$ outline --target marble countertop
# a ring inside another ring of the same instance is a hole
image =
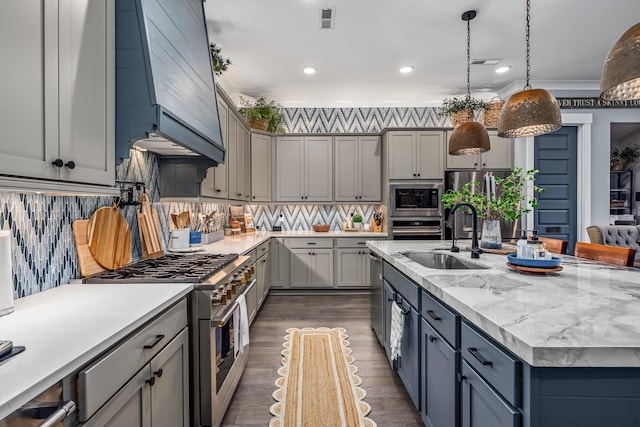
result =
[[[253,233],[244,233],[234,236],[225,236],[222,240],[206,245],[201,246],[206,253],[236,253],[243,254],[255,248],[272,237],[291,238],[355,238],[366,239],[370,238],[383,239],[387,239],[387,233],[373,232],[356,232],[334,231],[325,232],[303,231],[282,231],[278,232],[270,231],[257,231]]]
[[[370,249],[452,308],[530,365],[553,367],[640,367],[640,270],[601,264],[568,256],[562,256],[563,271],[543,275],[522,274],[506,266],[506,256],[483,253],[478,260],[471,260],[468,250],[453,255],[447,248],[451,246],[451,241],[416,242],[387,240],[368,242]],[[426,268],[401,254],[408,251],[435,251],[447,253],[491,268],[484,270],[441,270]],[[460,242],[459,247],[464,248],[467,242]]]
[[[12,340],[15,346],[25,346],[26,350],[0,363],[0,421],[8,415],[49,387],[80,368],[188,294],[193,288],[193,284],[93,284],[89,285],[64,285],[16,300],[14,313],[0,317],[0,339]]]

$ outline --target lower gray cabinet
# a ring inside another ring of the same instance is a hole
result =
[[[289,250],[284,243],[282,238],[270,238],[270,245],[269,254],[271,267],[270,269],[271,283],[270,281],[271,288],[282,289],[290,288],[289,271],[289,265],[290,257]]]
[[[269,254],[267,253],[262,256],[256,261],[256,277],[257,299],[257,309],[259,310],[269,292],[270,269],[271,269]]]
[[[462,427],[477,427],[481,426],[502,427],[520,427],[521,423],[521,414],[499,395],[463,360],[461,370],[461,397]]]
[[[290,266],[290,281],[291,287],[302,288],[310,287],[311,288],[333,288],[333,249],[317,249],[291,249]]]
[[[356,288],[370,287],[369,274],[368,275],[369,266],[368,249],[358,249],[353,248],[349,249],[336,249],[336,288],[342,288],[346,287],[351,288],[358,287]]]
[[[456,379],[459,363],[459,353],[446,342],[440,334],[423,319],[421,323],[421,383],[420,387],[421,395],[421,414],[426,427],[459,427],[459,388]]]
[[[397,371],[412,401],[418,410],[420,407],[420,315],[418,311],[404,300],[398,303],[401,305],[404,317],[403,330],[401,345],[401,354],[397,366]],[[397,294],[397,299],[401,300],[401,295]]]

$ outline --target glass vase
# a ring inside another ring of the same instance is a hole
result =
[[[485,220],[483,223],[480,247],[488,249],[502,249],[502,243],[500,221],[498,220]]]

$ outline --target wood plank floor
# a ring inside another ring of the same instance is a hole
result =
[[[361,387],[368,391],[365,400],[372,408],[369,418],[373,419],[379,427],[400,427],[423,426],[419,413],[415,409],[399,377],[391,370],[385,354],[370,326],[369,295],[270,295],[252,325],[250,332],[251,347],[247,366],[222,424],[227,427],[246,426],[267,426],[271,417],[268,409],[275,402],[271,396],[275,388],[274,382],[278,378],[277,370],[281,365],[281,352],[286,329],[292,327],[344,327],[347,331],[355,362],[363,382]]]

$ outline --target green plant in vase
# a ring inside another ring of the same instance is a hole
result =
[[[274,101],[267,102],[264,97],[260,97],[254,103],[241,96],[241,107],[239,110],[240,114],[245,118],[251,127],[256,129],[282,133],[285,131],[284,126],[284,116],[281,111],[283,107]]]
[[[475,110],[486,110],[490,108],[489,104],[481,99],[466,96],[461,98],[456,97],[450,98],[446,98],[442,101],[442,105],[439,110],[439,115],[444,116],[449,116],[454,127],[462,123],[475,120]]]
[[[361,223],[362,225],[363,218],[359,213],[355,213],[351,218],[354,226],[354,228],[359,229],[361,228]]]
[[[518,219],[538,206],[536,194],[545,191],[540,187],[534,185],[535,175],[540,171],[532,169],[525,172],[520,168],[515,168],[513,172],[504,178],[495,177],[495,191],[484,192],[481,181],[474,181],[464,184],[460,191],[454,191],[450,190],[442,195],[443,207],[450,208],[455,204],[463,202],[473,205],[476,209],[479,217],[484,219],[482,229],[482,247],[495,249],[501,248],[500,221],[512,222]],[[527,198],[528,189],[531,197]]]

